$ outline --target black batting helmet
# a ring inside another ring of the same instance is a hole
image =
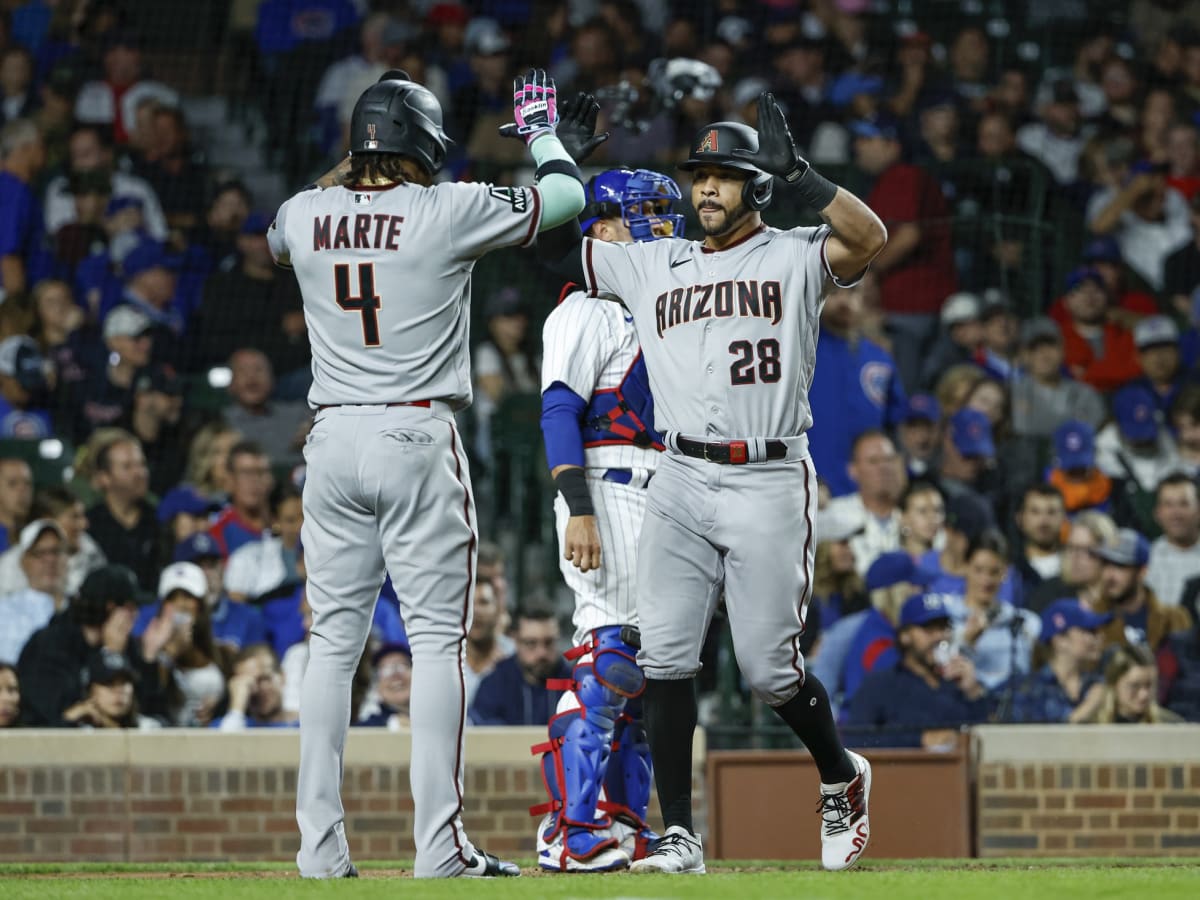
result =
[[[350,155],[355,156],[363,154],[398,154],[415,159],[431,176],[439,172],[445,162],[448,139],[443,129],[442,109],[436,97],[426,88],[410,80],[408,74],[400,70],[390,70],[360,96],[352,113],[350,129]]]
[[[732,154],[735,149],[744,149],[752,152],[758,150],[758,133],[743,123],[724,121],[709,124],[697,131],[691,145],[691,153],[688,159],[678,165],[679,170],[690,171],[706,164],[737,169],[751,173],[751,177],[745,183],[742,196],[746,206],[753,210],[763,210],[771,203],[773,177],[755,166],[750,162]]]

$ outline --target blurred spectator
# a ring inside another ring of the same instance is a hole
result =
[[[1071,375],[1102,392],[1114,390],[1140,374],[1132,332],[1107,318],[1111,301],[1103,278],[1097,270],[1085,267],[1074,270],[1067,279],[1065,302],[1067,319],[1059,323],[1063,338],[1065,362]]]
[[[988,710],[985,690],[976,677],[973,662],[960,655],[952,655],[950,613],[937,595],[915,595],[906,601],[899,615],[897,640],[901,655],[900,661],[891,667],[873,672],[865,679],[850,704],[847,724],[858,729],[850,743],[883,746],[938,746],[947,742],[946,731],[956,731],[960,726],[985,721]]]
[[[19,681],[16,668],[9,664],[0,662],[0,729],[17,727],[20,723],[21,709],[21,698]]]
[[[152,323],[146,315],[128,304],[114,308],[105,319],[102,331],[103,342],[108,352],[103,361],[104,370],[76,383],[68,399],[73,441],[84,442],[94,430],[113,425],[130,414],[133,401],[133,390],[136,374],[150,363],[153,347]]]
[[[885,350],[863,335],[861,330],[863,282],[852,289],[832,292],[827,298],[822,311],[814,378],[809,397],[814,423],[809,432],[814,464],[836,497],[853,492],[854,485],[845,465],[856,437],[868,429],[885,429],[897,422],[907,402],[891,356]]]
[[[881,553],[898,549],[900,545],[898,502],[906,486],[906,476],[903,462],[890,438],[877,428],[860,433],[853,443],[848,468],[850,479],[858,489],[855,493],[845,495],[830,502],[827,510],[858,516],[864,523],[864,531],[852,539],[851,544],[859,573],[864,575],[872,561]]]
[[[502,399],[511,394],[536,392],[538,388],[538,362],[529,325],[529,314],[517,288],[506,287],[490,297],[485,306],[488,336],[474,349],[473,360],[475,388],[474,410],[478,429],[476,447],[480,460],[491,460],[490,422]]]
[[[183,407],[183,384],[173,368],[166,364],[153,364],[137,373],[133,385],[132,406],[127,417],[120,423],[141,441],[149,469],[151,493],[161,496],[181,480],[186,459],[187,437],[182,421]]]
[[[1182,473],[1174,473],[1163,479],[1156,487],[1154,517],[1164,533],[1151,544],[1145,583],[1165,607],[1178,606],[1182,603],[1184,587],[1187,580],[1200,575],[1200,489],[1194,479]]]
[[[944,422],[966,406],[968,397],[978,384],[988,376],[979,366],[972,363],[955,365],[941,375],[934,389],[934,397]]]
[[[505,616],[492,584],[480,575],[477,579],[473,595],[473,617],[471,627],[467,635],[464,671],[467,707],[471,707],[481,682],[496,668],[497,664],[513,655],[516,646],[503,633],[502,622]]]
[[[228,361],[232,376],[228,390],[232,403],[225,411],[226,422],[244,434],[253,434],[265,453],[275,465],[299,465],[303,459],[301,451],[312,420],[312,414],[306,403],[271,402],[274,385],[274,375],[270,362],[265,354],[255,349],[245,348],[234,352]]]
[[[66,546],[62,529],[51,519],[40,519],[32,522],[22,530],[18,545],[12,549],[19,553],[18,562],[24,581],[23,585],[0,596],[0,662],[16,663],[24,646],[35,632],[44,627],[53,615],[65,607]]]
[[[976,543],[984,532],[996,527],[995,513],[985,501],[968,494],[945,495],[944,546],[939,550],[934,548],[917,561],[921,570],[928,575],[928,592],[943,595],[962,595],[966,589],[966,555],[969,547]],[[1013,602],[1015,573],[1011,568],[1000,587],[997,599],[1003,602]]]
[[[199,371],[211,366],[227,364],[235,352],[244,348],[255,348],[265,353],[274,371],[282,376],[307,368],[310,363],[307,333],[296,279],[288,273],[282,273],[273,263],[267,243],[266,232],[270,224],[266,217],[257,214],[247,217],[236,239],[236,259],[228,270],[215,272],[205,286],[203,299],[188,328],[190,350],[189,369]]]
[[[919,561],[929,553],[936,550],[944,539],[943,528],[945,521],[945,505],[941,492],[932,481],[917,480],[910,483],[899,501],[900,515],[900,549],[909,554],[915,561]]]
[[[34,87],[33,57],[24,47],[12,46],[0,52],[0,125],[18,119],[31,117],[38,105]]]
[[[1101,594],[1097,611],[1113,614],[1114,618],[1104,631],[1105,645],[1146,646],[1153,654],[1171,633],[1187,630],[1192,625],[1189,613],[1180,606],[1164,606],[1145,581],[1150,549],[1145,537],[1132,529],[1122,528],[1112,543],[1094,548],[1091,552],[1102,561]]]
[[[85,697],[64,712],[63,719],[66,724],[88,729],[132,728],[142,730],[150,730],[162,727],[158,721],[139,714],[134,688],[135,676],[131,668],[122,662],[111,662],[101,657],[92,660],[87,671],[87,691]]]
[[[53,65],[38,87],[39,107],[32,116],[43,136],[47,152],[47,168],[56,172],[62,168],[67,156],[67,140],[74,123],[73,107],[77,81],[76,67],[69,61],[64,61]]]
[[[949,212],[938,183],[920,168],[903,163],[899,131],[895,123],[883,118],[877,121],[858,121],[853,124],[856,165],[875,181],[866,201],[888,227],[888,247],[872,262],[872,270],[881,280],[881,298],[895,334],[893,352],[904,386],[911,391],[917,388],[925,352],[936,334],[936,314],[945,299],[957,289],[948,219]]]
[[[260,52],[272,66],[278,63],[280,55],[296,49],[306,43],[326,43],[356,25],[360,17],[355,4],[349,0],[267,0],[259,6],[255,35],[255,41]]]
[[[5,211],[0,220],[0,303],[6,296],[21,294],[45,274],[45,255],[43,249],[44,229],[42,215],[32,186],[45,163],[45,149],[41,135],[36,125],[28,119],[18,119],[7,123],[0,130],[0,207]]]
[[[817,513],[817,542],[814,559],[812,601],[806,621],[805,634],[815,628],[822,634],[843,616],[865,608],[867,600],[863,577],[857,572],[856,561],[849,542],[865,529],[865,518],[858,510],[825,508]]]
[[[1015,564],[1023,586],[1022,597],[1027,597],[1044,582],[1056,578],[1061,575],[1063,541],[1066,512],[1062,494],[1050,484],[1033,484],[1025,490],[1016,515],[1016,523],[1021,545]]]
[[[1158,664],[1160,683],[1160,697],[1169,709],[1189,721],[1200,722],[1200,624],[1194,624],[1192,630],[1171,635],[1158,654]],[[0,725],[3,720],[3,666],[0,666]]]
[[[1077,420],[1095,429],[1104,421],[1106,414],[1104,402],[1098,393],[1087,384],[1066,376],[1064,372],[1063,336],[1058,327],[1051,319],[1039,317],[1027,321],[1022,325],[1021,340],[1022,375],[1011,383],[1012,424],[1015,434],[1031,437],[1050,437],[1068,420]]]
[[[465,42],[472,77],[454,93],[450,106],[455,126],[451,133],[460,135],[469,158],[491,158],[500,163],[519,164],[520,146],[513,149],[497,138],[496,126],[507,121],[511,78],[511,41],[493,20],[477,17],[468,25]],[[557,82],[565,87],[565,81],[561,79]]]
[[[192,440],[184,479],[204,495],[216,498],[226,498],[231,490],[231,476],[228,463],[231,449],[244,438],[242,434],[222,420],[215,420],[202,427]]]
[[[80,329],[84,322],[84,311],[74,300],[70,286],[66,282],[54,279],[44,279],[34,286],[32,296],[36,320],[31,333],[43,353],[50,361],[55,371],[54,395],[57,406],[85,376],[84,369],[87,355],[99,352],[95,332],[90,329],[86,336]]]
[[[249,728],[298,727],[298,714],[283,707],[283,678],[277,657],[267,644],[255,644],[245,648],[237,655],[228,684],[228,710],[223,717],[213,722],[211,726],[225,732],[239,732]]]
[[[1015,313],[1008,295],[1000,289],[990,288],[983,293],[981,319],[983,331],[983,341],[979,355],[980,364],[991,377],[1007,384],[1014,376],[1019,346],[1018,342],[1021,322]]]
[[[746,103],[755,103],[762,91],[773,88],[778,100],[785,105],[797,144],[802,147],[815,149],[814,134],[819,125],[835,118],[835,112],[829,100],[829,74],[824,64],[825,48],[824,41],[803,36],[796,41],[785,45],[776,50],[771,61],[773,78],[770,82],[760,79],[745,79],[734,87],[735,99],[746,101],[736,106],[746,110]]]
[[[203,495],[192,486],[187,484],[181,484],[163,494],[157,508],[157,519],[164,528],[169,546],[173,548],[193,535],[207,530],[211,514],[220,508],[220,504]]]
[[[1038,91],[1037,110],[1039,120],[1022,126],[1017,133],[1017,145],[1048,168],[1060,186],[1069,186],[1077,180],[1079,173],[1079,161],[1084,145],[1085,135],[1081,126],[1080,98],[1074,84],[1070,80],[1062,79]]]
[[[918,394],[910,398],[896,428],[899,449],[903,455],[910,478],[923,477],[929,473],[936,456],[938,445],[938,430],[940,423],[940,409],[936,399],[927,394]]]
[[[1157,669],[1153,653],[1144,646],[1118,647],[1104,667],[1104,693],[1096,711],[1087,721],[1099,724],[1136,724],[1140,723],[1171,724],[1182,722],[1182,718],[1175,713],[1160,706],[1157,701]]]
[[[66,610],[55,614],[44,628],[34,634],[22,652],[17,666],[28,724],[35,726],[64,726],[64,714],[82,699],[89,669],[92,664],[102,662],[114,668],[128,666],[134,671],[139,707],[147,715],[157,715],[165,711],[165,694],[154,655],[146,653],[144,646],[130,636],[136,608],[137,586],[133,573],[125,566],[109,565],[92,572]]]
[[[1050,653],[1042,668],[1023,676],[1017,676],[999,688],[993,696],[996,707],[995,720],[1004,723],[1077,723],[1085,721],[1096,711],[1104,696],[1102,678],[1094,671],[1101,655],[1100,628],[1108,623],[1109,617],[1091,612],[1074,599],[1061,599],[1052,604],[1042,613],[1040,642]]]
[[[154,240],[144,240],[128,251],[121,263],[124,286],[120,302],[139,312],[150,320],[150,333],[153,340],[153,360],[178,366],[183,356],[183,350],[180,340],[183,328],[182,316],[174,304],[179,279],[180,259],[168,253],[166,246]]]
[[[1118,242],[1112,235],[1092,238],[1084,247],[1081,259],[1083,265],[1093,269],[1100,274],[1110,301],[1110,316],[1119,324],[1131,329],[1142,317],[1158,314],[1158,303],[1152,295],[1132,285]],[[1066,320],[1065,298],[1059,298],[1050,308],[1048,315],[1060,324]]]
[[[154,507],[148,502],[149,474],[140,442],[126,431],[101,447],[95,457],[95,483],[102,500],[87,511],[89,530],[109,563],[126,566],[135,573],[142,590],[153,591],[157,584],[159,571],[156,516]]]
[[[1142,377],[1132,380],[1132,385],[1145,387],[1158,398],[1158,408],[1165,418],[1182,385],[1179,340],[1179,331],[1174,321],[1166,316],[1156,315],[1141,319],[1133,329],[1134,339],[1138,354],[1138,360],[1143,373]]]
[[[921,369],[921,386],[930,388],[943,372],[957,364],[974,362],[983,338],[983,331],[981,322],[982,304],[978,296],[972,293],[958,292],[946,298],[939,315],[941,333],[928,350]]]
[[[1170,312],[1181,315],[1190,320],[1193,303],[1193,293],[1200,284],[1200,191],[1192,197],[1188,207],[1192,240],[1172,252],[1164,262],[1162,290],[1170,305]]]
[[[1164,287],[1164,269],[1167,256],[1184,245],[1191,235],[1188,204],[1180,193],[1166,185],[1166,164],[1140,162],[1131,167],[1129,176],[1120,189],[1106,188],[1091,198],[1088,205],[1087,222],[1091,233],[1099,235],[1113,234],[1117,238],[1124,261],[1156,291]]]
[[[1166,89],[1158,89],[1148,94],[1143,115],[1143,123],[1149,123],[1153,115],[1158,122],[1165,122],[1167,126],[1164,138],[1164,149],[1161,156],[1166,158],[1169,166],[1167,180],[1168,186],[1178,191],[1190,203],[1200,191],[1200,140],[1195,123],[1183,121],[1173,121],[1174,108],[1173,97]],[[1165,113],[1156,111],[1166,106]],[[1167,112],[1173,117],[1167,119]],[[1152,154],[1150,158],[1158,158]]]
[[[975,409],[963,408],[953,415],[944,429],[940,456],[936,475],[943,492],[948,496],[966,494],[982,499],[989,495],[990,470],[996,466],[996,453],[991,422],[985,414]]]
[[[78,212],[71,190],[71,178],[86,173],[95,173],[109,178],[111,198],[132,201],[140,205],[145,230],[154,240],[166,240],[168,233],[165,215],[154,189],[142,178],[116,168],[110,133],[101,126],[83,123],[76,126],[71,132],[68,145],[69,156],[66,173],[56,176],[46,185],[44,205],[46,230],[52,234],[77,220]]]
[[[939,92],[944,85],[938,79],[931,52],[932,40],[930,35],[921,31],[915,31],[901,35],[895,52],[896,86],[894,92],[887,102],[888,109],[899,118],[905,119],[919,106],[919,102],[923,97]]]
[[[386,644],[376,651],[372,659],[372,666],[375,673],[379,707],[378,711],[356,723],[361,726],[385,727],[393,731],[409,726],[409,705],[411,696],[412,662],[411,649],[405,644]]]
[[[479,545],[476,566],[476,581],[486,581],[492,586],[500,613],[497,636],[507,655],[515,651],[515,646],[508,634],[511,624],[510,611],[521,604],[511,594],[509,580],[507,574],[507,562],[505,554],[499,544],[489,540],[482,540]]]
[[[199,225],[205,209],[205,199],[208,188],[208,168],[203,159],[203,154],[192,145],[190,132],[183,112],[171,104],[153,109],[152,120],[153,136],[148,153],[138,161],[135,171],[151,185],[160,201],[169,226],[172,230],[185,233]]]
[[[948,166],[959,161],[966,155],[968,148],[962,140],[962,126],[959,111],[959,98],[951,91],[928,93],[917,102],[918,140],[913,161],[928,168],[943,180],[943,192],[949,195],[954,188],[954,174],[948,171],[939,172],[939,167]]]
[[[226,558],[241,546],[261,539],[271,523],[269,501],[274,482],[269,458],[256,441],[241,441],[230,448],[227,465],[230,476],[230,503],[209,529],[209,533],[217,542],[222,554]]]
[[[235,180],[226,180],[216,185],[208,206],[204,223],[193,234],[190,241],[193,248],[200,251],[206,257],[207,267],[215,275],[233,270],[237,263],[237,243],[251,214],[252,198],[244,184]],[[224,359],[229,354],[225,353],[218,358]]]
[[[1181,390],[1172,407],[1170,422],[1174,429],[1177,440],[1180,468],[1194,477],[1200,477],[1200,386],[1192,385]]]
[[[104,554],[87,530],[89,524],[83,503],[67,487],[51,486],[37,490],[29,515],[35,520],[48,519],[57,523],[63,534],[66,559],[65,594],[69,596],[76,594],[87,574],[105,564]],[[27,585],[28,581],[19,562],[19,555],[10,548],[0,559],[0,583],[5,591],[16,590]]]
[[[1046,482],[1057,490],[1063,498],[1067,514],[1072,517],[1086,510],[1110,510],[1113,481],[1096,467],[1095,431],[1085,422],[1067,420],[1055,430],[1051,466],[1047,473]]]
[[[39,439],[51,437],[53,432],[49,411],[45,407],[48,398],[52,368],[33,339],[24,335],[14,335],[0,341],[0,438]]]
[[[1116,540],[1117,527],[1111,518],[1102,512],[1090,510],[1081,513],[1072,520],[1067,538],[1064,543],[1062,571],[1059,577],[1044,581],[1026,600],[1026,607],[1039,614],[1059,598],[1070,597],[1078,599],[1085,608],[1095,611],[1101,607],[1103,563],[1092,551]]]
[[[1158,532],[1152,517],[1155,491],[1159,482],[1177,467],[1177,456],[1173,442],[1159,419],[1156,395],[1142,386],[1130,386],[1119,391],[1113,399],[1114,421],[1104,427],[1096,437],[1097,466],[1114,481],[1113,500],[1114,517],[1124,524],[1136,523],[1142,530]]]
[[[1012,676],[1029,671],[1033,647],[1041,630],[1036,615],[1000,599],[999,594],[1008,566],[1008,544],[999,530],[989,529],[981,534],[968,548],[965,557],[964,587],[961,594],[949,594],[942,597],[953,623],[955,643],[974,663],[978,680],[989,690],[993,690]]]
[[[0,551],[17,542],[13,540],[28,520],[33,497],[33,483],[32,472],[28,464],[22,459],[0,457]]]
[[[516,651],[513,656],[500,660],[493,669],[480,683],[470,709],[470,721],[476,725],[546,725],[554,713],[562,691],[547,688],[547,679],[570,679],[570,667],[561,655],[559,648],[560,635],[558,622],[552,610],[530,604],[517,612],[515,637]]]
[[[116,143],[125,145],[135,124],[137,107],[146,97],[152,97],[169,106],[175,106],[179,100],[178,93],[161,83],[143,78],[140,39],[129,32],[113,32],[106,40],[102,58],[103,78],[84,84],[76,100],[75,115],[80,122],[111,125]]]

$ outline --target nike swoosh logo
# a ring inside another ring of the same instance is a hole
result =
[[[669,268],[675,268],[688,263],[690,260],[685,258],[681,260],[669,263]]]

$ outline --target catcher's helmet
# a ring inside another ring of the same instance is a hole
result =
[[[672,212],[673,202],[682,196],[677,183],[668,176],[651,170],[620,168],[605,171],[592,177],[584,188],[587,204],[580,216],[581,229],[585,232],[599,219],[621,217],[635,241],[651,241],[660,238],[653,231],[655,225],[667,224],[671,227],[671,236],[682,236],[683,214]]]
[[[689,158],[678,165],[679,170],[690,171],[707,164],[737,169],[751,173],[751,177],[745,183],[742,196],[746,206],[753,210],[763,210],[771,203],[773,177],[746,160],[733,155],[735,149],[758,151],[758,133],[743,123],[724,121],[706,125],[697,132],[691,145],[692,149]]]
[[[409,80],[408,74],[400,70],[390,70],[360,96],[352,113],[350,129],[350,154],[400,154],[414,159],[431,175],[437,174],[445,162],[448,139],[444,131],[442,110],[436,97],[425,87]]]

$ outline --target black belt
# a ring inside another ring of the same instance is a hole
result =
[[[399,407],[412,407],[431,408],[431,401],[425,400],[420,401],[396,402],[381,404],[388,408]],[[316,408],[318,412],[351,404],[328,404],[326,405],[320,405]],[[379,405],[377,404],[361,404],[364,405]]]
[[[739,465],[748,463],[748,442],[743,440],[720,442],[711,442],[695,441],[678,435],[674,441],[679,451],[687,456],[717,463]],[[768,440],[764,442],[766,455],[766,460],[786,459],[788,452],[787,443],[779,440]]]

